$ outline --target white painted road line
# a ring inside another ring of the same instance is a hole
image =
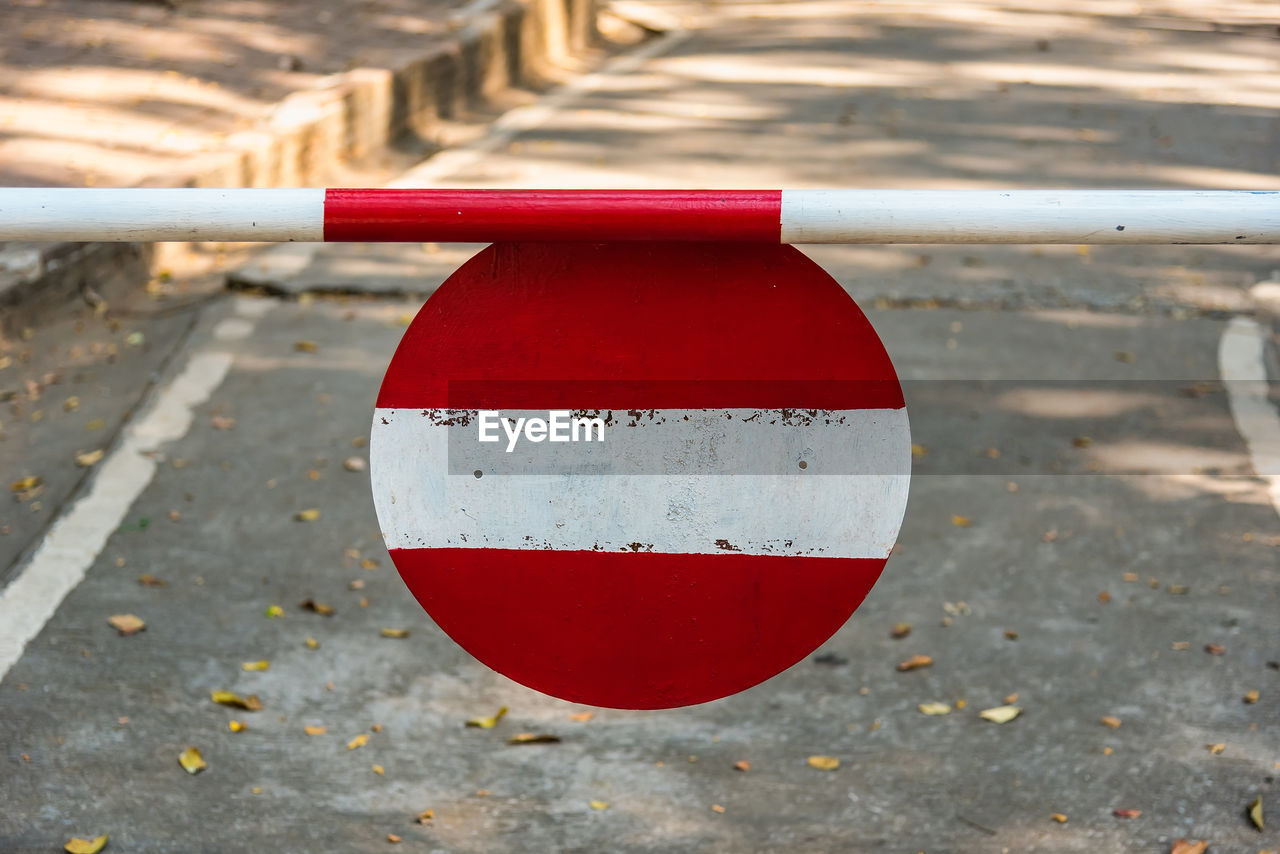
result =
[[[1255,474],[1268,484],[1268,493],[1274,507],[1280,514],[1280,415],[1268,399],[1268,386],[1263,356],[1265,331],[1256,321],[1236,316],[1227,326],[1221,340],[1218,353],[1220,374],[1226,388],[1230,406],[1237,428],[1247,444]]]
[[[543,125],[576,100],[601,88],[607,79],[636,71],[648,60],[667,52],[688,38],[688,32],[674,29],[607,63],[600,71],[576,78],[532,104],[508,111],[498,118],[484,135],[468,144],[441,152],[388,184],[388,188],[409,188],[422,187],[470,168],[486,155],[506,145],[518,135]]]
[[[208,349],[194,354],[180,374],[159,391],[147,413],[127,428],[120,444],[99,467],[86,494],[55,522],[43,541],[11,583],[0,592],[0,680],[21,656],[26,644],[39,633],[67,595],[81,582],[90,566],[153,477],[158,463],[144,455],[184,436],[193,422],[193,409],[205,401],[221,383],[232,365],[233,355],[221,349]],[[237,303],[237,317],[226,318],[213,330],[214,339],[224,341],[249,338],[256,320],[270,304],[243,299]]]

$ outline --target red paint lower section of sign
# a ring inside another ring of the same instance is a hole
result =
[[[413,594],[444,631],[479,660],[528,687],[571,701],[616,708],[667,708],[706,702],[749,688],[801,660],[836,631],[864,599],[884,567],[886,560],[742,555],[697,555],[576,551],[448,549],[391,549],[391,557]]]
[[[438,241],[493,242],[509,240],[592,241],[752,241],[778,244],[781,239],[781,191],[684,191],[504,190],[327,189],[324,210],[324,238],[328,241]]]

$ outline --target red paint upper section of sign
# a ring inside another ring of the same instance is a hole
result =
[[[463,548],[392,550],[393,560],[413,594],[447,634],[482,662],[529,687],[571,701],[616,708],[667,708],[709,701],[748,688],[803,659],[846,621],[878,578],[885,560],[741,555],[697,555]]]
[[[525,244],[491,245],[465,264],[427,301],[407,331],[388,370],[377,401],[378,407],[543,409],[760,408],[833,409],[902,407],[904,399],[891,363],[869,322],[846,292],[825,272],[793,247],[750,244]]]
[[[324,236],[327,241],[442,241],[483,242],[513,240],[606,241],[759,241],[777,244],[780,240],[781,191],[688,191],[496,190],[492,191],[331,189],[326,191]]]

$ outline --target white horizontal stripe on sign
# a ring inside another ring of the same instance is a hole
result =
[[[447,425],[424,409],[382,408],[375,410],[370,455],[376,508],[388,548],[485,548],[629,551],[704,554],[733,553],[836,557],[886,558],[896,538],[906,504],[910,465],[910,440],[906,409],[838,410],[805,424],[762,426],[745,419],[758,410],[656,410],[657,418],[674,427],[705,419],[704,412],[735,412],[741,417],[725,420],[719,440],[696,451],[708,461],[704,469],[679,463],[665,471],[624,464],[635,459],[653,460],[649,452],[620,457],[622,463],[602,474],[550,473],[449,473],[451,433],[462,430],[474,435],[476,423]],[[726,473],[725,459],[740,459],[746,471],[770,471],[748,457],[754,445],[762,455],[786,453],[788,465],[775,473]],[[658,447],[680,452],[683,433],[645,426],[627,438],[649,435]],[[848,458],[849,448],[861,448],[868,457],[866,473],[858,474]],[[827,462],[841,461],[836,474],[820,474]],[[558,455],[592,445],[560,445]],[[529,453],[524,440],[513,453]]]
[[[0,192],[0,240],[133,241],[323,241],[325,189],[217,189],[193,188],[133,189],[119,191],[75,188],[19,188]]]
[[[1280,242],[1280,191],[1073,190],[999,190],[947,191],[883,190],[783,190],[781,202],[781,242],[786,243],[1037,243],[1106,244],[1189,243],[1208,244],[1260,244]]]

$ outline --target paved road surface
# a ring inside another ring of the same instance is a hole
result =
[[[343,460],[363,457],[377,382],[420,295],[467,247],[297,249],[287,269],[265,256],[256,270],[283,290],[374,288],[408,295],[282,300],[230,295],[180,317],[123,316],[119,328],[86,326],[120,348],[102,416],[122,430],[70,518],[86,553],[37,554],[14,547],[0,641],[52,595],[34,583],[36,570],[77,583],[0,681],[0,851],[52,851],[69,837],[111,833],[111,850],[392,850],[465,850],[1167,851],[1177,837],[1211,840],[1215,852],[1280,848],[1275,819],[1260,833],[1245,814],[1256,797],[1277,816],[1280,534],[1273,482],[1255,476],[1248,442],[1274,435],[1275,411],[1238,422],[1256,388],[1221,384],[1222,367],[1256,369],[1247,289],[1280,264],[1275,248],[867,247],[812,250],[866,307],[905,381],[915,442],[922,446],[899,548],[861,611],[811,659],[747,693],[698,707],[664,712],[589,711],[527,691],[480,666],[441,635],[408,594],[385,556],[364,472],[345,470]],[[406,184],[485,186],[1276,186],[1275,43],[1255,31],[1204,33],[1188,17],[1135,16],[1111,4],[945,4],[720,4],[685,20],[689,33],[518,122],[482,156],[458,155],[405,176]],[[4,428],[30,452],[5,458],[6,473],[71,479],[84,428],[70,413],[37,432],[30,402]],[[230,710],[208,699],[220,689],[261,697],[261,711]],[[998,725],[977,716],[1016,692],[1021,717]],[[57,351],[75,332],[36,329],[27,347]],[[141,616],[147,630],[122,638],[105,621],[119,612]],[[200,747],[209,768],[189,777],[176,759],[188,744]],[[126,337],[137,331],[166,355],[130,360]],[[522,731],[559,735],[561,743],[509,747],[507,737]],[[463,725],[505,705],[511,712],[491,731]],[[894,665],[916,653],[934,657],[933,667],[900,674]],[[155,379],[126,424],[116,397],[144,392]],[[17,390],[30,369],[18,359],[0,377]],[[812,754],[839,758],[835,772],[809,767]],[[299,607],[308,597],[335,608],[329,617]],[[30,513],[31,498],[8,507],[6,520]],[[953,707],[944,717],[919,712],[930,701]],[[60,407],[59,385],[40,390]]]

